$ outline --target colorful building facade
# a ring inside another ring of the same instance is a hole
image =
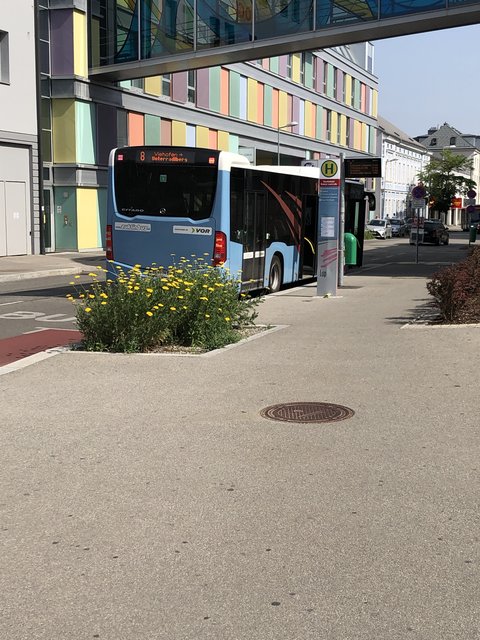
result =
[[[319,52],[287,55],[274,58],[108,84],[89,79],[89,67],[97,61],[103,32],[101,18],[94,13],[98,3],[84,0],[41,0],[41,22],[45,25],[44,40],[50,65],[47,73],[42,72],[42,134],[45,217],[45,246],[47,251],[85,250],[102,247],[106,209],[107,164],[110,150],[116,146],[150,144],[197,146],[241,152],[258,164],[300,164],[302,160],[336,156],[342,151],[348,156],[376,155],[377,80],[373,73],[373,45],[366,43]]]

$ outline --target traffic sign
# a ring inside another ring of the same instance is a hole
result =
[[[474,197],[469,198],[465,199],[464,204],[465,206],[474,205],[476,202]]]
[[[425,198],[413,198],[412,201],[412,208],[421,208],[425,207]]]
[[[475,198],[477,194],[476,194],[475,190],[471,189],[467,192],[468,199],[469,198]]]
[[[413,198],[417,199],[424,198],[426,194],[426,190],[424,186],[422,185],[418,185],[412,189],[412,194]]]

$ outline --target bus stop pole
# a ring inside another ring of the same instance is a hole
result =
[[[339,209],[338,249],[338,287],[344,286],[344,243],[345,221],[345,175],[344,162],[345,154],[340,152],[340,186]]]

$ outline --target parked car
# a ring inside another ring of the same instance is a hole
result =
[[[404,220],[399,218],[392,218],[390,221],[392,229],[392,237],[404,237],[408,234],[407,227]]]
[[[374,234],[376,238],[386,239],[387,237],[392,238],[392,230],[391,221],[388,219],[371,219],[365,227]]]
[[[442,244],[447,245],[449,244],[449,229],[438,220],[424,220],[423,232],[420,228],[419,241],[421,243],[432,243],[436,245]],[[412,227],[410,234],[409,244],[416,244],[417,227]]]

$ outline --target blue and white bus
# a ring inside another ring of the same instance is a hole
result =
[[[153,264],[166,268],[184,258],[209,256],[213,265],[222,265],[235,275],[241,274],[242,291],[266,288],[276,292],[282,285],[315,276],[316,270],[315,250],[317,238],[318,167],[252,166],[244,156],[228,152],[186,147],[141,146],[114,149],[110,155],[106,242],[108,271],[114,275],[120,265],[125,271],[138,264],[145,268]]]

